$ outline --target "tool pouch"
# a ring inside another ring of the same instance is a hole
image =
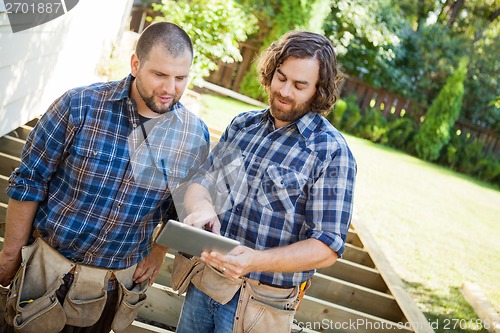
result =
[[[172,267],[171,282],[171,286],[173,290],[178,292],[178,295],[182,295],[187,289],[193,277],[203,270],[205,264],[197,257],[188,257],[182,253],[176,252]]]
[[[62,277],[73,268],[73,264],[62,256],[41,239],[37,238],[33,244],[22,248],[22,263],[12,282],[7,299],[6,314],[5,321],[19,333],[56,333],[62,330],[66,322],[63,308],[56,296],[56,292],[63,283]]]
[[[99,320],[107,300],[107,287],[110,275],[108,270],[92,268],[84,265],[77,265],[73,273],[74,277],[73,282],[66,295],[64,302],[64,310],[66,314],[66,324],[71,326],[84,327],[92,326]]]
[[[145,302],[147,297],[146,292],[148,285],[148,279],[139,284],[134,283],[132,287],[128,287],[123,283],[119,283],[119,299],[117,309],[111,327],[114,332],[121,332],[130,326],[135,319],[141,307]]]
[[[132,278],[137,266],[136,264],[126,269],[114,271],[113,273],[119,283],[118,288],[118,301],[117,306],[112,324],[112,330],[115,332],[121,332],[131,325],[135,319],[141,307],[145,302],[147,297],[146,293],[148,286],[148,279],[139,284],[135,283]]]
[[[290,333],[298,302],[297,297],[298,297],[299,287],[287,288],[278,288],[264,285],[257,281],[249,279],[245,279],[241,288],[238,306],[236,312],[233,333],[248,333],[267,332],[272,326],[272,331],[278,333]]]
[[[199,274],[195,275],[191,281],[198,289],[219,303],[224,304],[228,303],[234,296],[241,286],[243,280],[241,279],[236,282],[229,279],[210,265],[205,265],[204,269]]]

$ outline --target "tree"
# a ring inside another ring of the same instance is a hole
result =
[[[468,58],[465,57],[460,60],[457,70],[450,76],[427,112],[424,122],[414,139],[415,149],[419,157],[429,161],[435,161],[439,156],[440,150],[450,141],[450,132],[459,116],[462,105],[462,101],[464,93],[464,87],[463,83],[466,77],[467,73]]]
[[[248,36],[256,31],[256,19],[253,15],[246,12],[242,7],[232,0],[181,0],[177,1],[169,0],[163,0],[161,4],[152,4],[154,11],[159,11],[164,15],[156,17],[154,21],[171,21],[181,26],[191,38],[193,42],[194,53],[193,70],[192,70],[194,84],[199,79],[208,75],[217,68],[217,61],[221,60],[228,63],[242,60],[238,43],[246,40]]]

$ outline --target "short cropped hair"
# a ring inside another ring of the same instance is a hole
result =
[[[262,54],[259,60],[257,69],[259,74],[259,81],[268,93],[275,70],[290,57],[302,59],[306,59],[310,58],[317,59],[319,63],[319,79],[316,88],[317,90],[312,102],[310,111],[315,113],[328,114],[338,98],[340,92],[339,86],[342,76],[337,66],[336,55],[333,46],[328,38],[320,34],[304,31],[291,31],[284,34],[278,41],[271,44]]]
[[[140,61],[144,62],[148,60],[149,54],[153,47],[158,45],[164,48],[166,52],[175,57],[181,56],[187,49],[190,53],[193,59],[193,48],[191,40],[187,33],[180,27],[174,23],[166,22],[159,22],[150,25],[143,31],[137,43],[136,49],[136,53]]]

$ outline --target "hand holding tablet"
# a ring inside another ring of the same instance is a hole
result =
[[[158,236],[156,242],[161,245],[185,253],[195,256],[200,256],[202,252],[206,252],[215,251],[224,254],[230,251],[240,244],[238,241],[198,228],[173,220],[169,220]]]

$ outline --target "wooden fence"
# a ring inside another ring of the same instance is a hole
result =
[[[425,114],[425,110],[406,98],[395,94],[389,93],[382,89],[378,89],[371,86],[356,78],[349,77],[344,80],[341,92],[341,97],[346,97],[352,94],[356,95],[358,104],[362,112],[367,108],[372,107],[380,109],[386,118],[391,114],[398,116],[402,116],[407,113],[412,114],[417,118]],[[500,134],[492,130],[484,128],[466,120],[457,120],[455,124],[455,129],[461,131],[459,135],[467,137],[471,139],[475,139],[484,144],[484,154],[491,153],[498,157],[500,156]]]

